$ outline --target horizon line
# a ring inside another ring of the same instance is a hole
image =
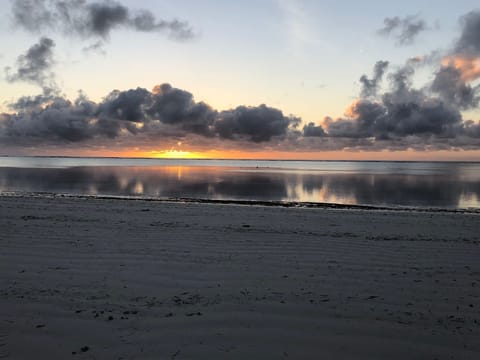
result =
[[[350,160],[340,159],[336,160],[328,159],[269,159],[263,158],[259,159],[243,158],[239,159],[233,158],[171,158],[149,157],[132,157],[110,156],[82,156],[60,155],[0,155],[0,158],[13,158],[17,157],[24,158],[48,158],[93,159],[121,159],[144,160],[151,160],[176,161],[180,160],[197,161],[266,161],[307,162],[387,162],[410,163],[480,163],[480,160],[378,160],[370,159],[362,160],[354,159]]]

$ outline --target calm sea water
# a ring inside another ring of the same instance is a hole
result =
[[[180,160],[144,159],[75,158],[0,157],[0,193],[50,193],[160,198],[180,198],[312,202],[399,207],[480,208],[480,163],[436,162],[372,162],[328,161],[267,161],[245,160]]]

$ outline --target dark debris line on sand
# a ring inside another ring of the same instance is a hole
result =
[[[258,206],[291,208],[332,209],[382,211],[407,211],[437,213],[465,213],[480,214],[480,209],[472,208],[451,208],[417,207],[397,206],[399,207],[355,204],[327,203],[323,202],[271,201],[252,200],[222,199],[192,198],[185,197],[165,198],[139,197],[100,195],[90,195],[68,194],[50,193],[39,192],[35,193],[24,193],[20,194],[14,193],[6,193],[0,194],[0,197],[14,197],[27,198],[31,197],[50,198],[67,198],[90,199],[118,200],[129,201],[180,203],[214,204],[233,205]],[[152,209],[144,208],[139,211],[147,212]]]

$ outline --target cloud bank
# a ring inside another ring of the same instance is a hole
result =
[[[242,106],[226,111],[216,111],[204,102],[196,102],[190,92],[173,87],[168,84],[161,84],[150,91],[140,88],[123,91],[114,90],[99,103],[92,102],[82,95],[72,102],[60,96],[23,98],[10,106],[18,112],[11,114],[0,114],[0,138],[2,142],[20,144],[63,143],[80,142],[95,139],[123,139],[141,134],[142,138],[159,139],[167,137],[181,138],[194,134],[205,137],[257,143],[265,143],[277,138],[284,138],[293,129],[298,126],[300,119],[290,116],[285,116],[280,110],[263,105],[255,107]]]
[[[0,114],[0,140],[4,143],[21,145],[57,144],[72,145],[91,141],[108,143],[109,141],[135,143],[173,139],[202,138],[212,141],[227,141],[233,146],[245,147],[248,143],[288,150],[310,150],[359,149],[369,150],[442,149],[478,149],[480,145],[480,122],[463,121],[460,109],[467,103],[473,106],[469,99],[458,103],[442,100],[454,96],[443,88],[436,79],[429,88],[419,90],[411,87],[411,79],[415,71],[410,64],[388,74],[389,85],[388,90],[374,97],[369,93],[353,102],[346,112],[345,117],[334,119],[325,116],[322,124],[309,123],[299,129],[301,119],[266,105],[252,106],[241,105],[229,110],[216,110],[204,102],[197,102],[190,92],[164,84],[156,86],[152,91],[142,88],[132,89],[124,91],[114,90],[98,103],[88,100],[82,93],[74,102],[57,95],[22,98],[10,105],[14,113]],[[443,78],[445,69],[440,69],[438,76]],[[372,89],[369,81],[366,88]],[[470,88],[475,95],[477,90]],[[378,74],[376,65],[374,73]]]

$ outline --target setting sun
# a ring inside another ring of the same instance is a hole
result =
[[[169,150],[165,150],[159,151],[155,150],[151,151],[151,157],[156,158],[178,159],[199,159],[204,157],[199,153],[197,152],[182,151],[180,150],[171,149]]]

